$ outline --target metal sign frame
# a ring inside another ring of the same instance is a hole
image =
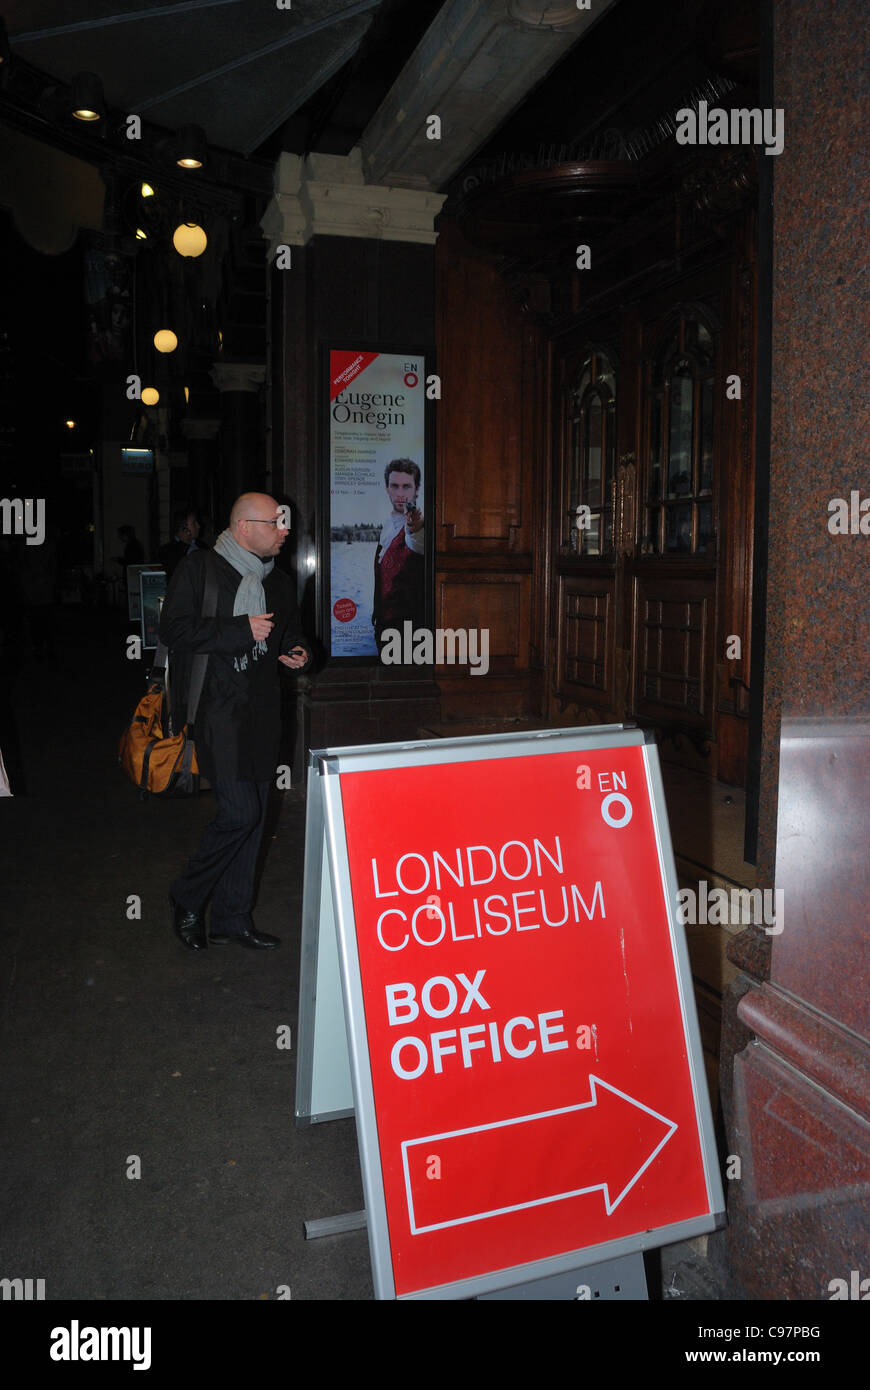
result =
[[[302,923],[302,943],[298,1027],[298,1054],[296,1078],[296,1122],[299,1127],[353,1115],[353,1097],[337,948],[337,938],[321,790],[323,782],[315,754],[310,755],[307,784]]]
[[[405,753],[416,757],[432,749],[444,754],[449,748],[480,747],[480,736],[467,736],[386,744],[349,746],[334,750],[310,750],[307,776],[300,983],[295,1117],[298,1127],[352,1116],[354,1107],[337,945],[337,933],[331,874],[329,869],[323,796],[323,760],[338,756]],[[530,741],[547,741],[561,736],[561,729],[487,736],[487,744],[501,749]],[[596,726],[596,733],[620,732],[625,724]]]
[[[592,729],[547,731],[544,735],[512,735],[328,751],[311,754],[320,777],[350,1065],[375,1292],[378,1298],[407,1300],[469,1298],[710,1232],[723,1222],[724,1202],[684,930],[677,919],[677,882],[657,750],[650,732],[611,726]],[[661,883],[665,896],[671,950],[707,1199],[707,1213],[662,1227],[454,1282],[397,1295],[394,1282],[371,1066],[367,1044],[364,999],[355,925],[341,787],[342,773],[498,759],[640,746],[642,750]]]

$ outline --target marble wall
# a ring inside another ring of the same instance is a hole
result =
[[[830,1300],[842,1288],[860,1288],[870,1246],[870,1059],[867,968],[870,889],[870,523],[868,290],[866,285],[867,119],[860,95],[867,63],[864,1],[774,0],[774,104],[785,112],[785,144],[773,171],[773,326],[769,557],[758,882],[784,889],[784,929],[770,938],[749,934],[732,956],[745,972],[731,990],[723,1036],[723,1098],[729,1151],[740,1160],[739,1176],[729,1183],[729,1247],[733,1271],[750,1297]]]
[[[774,102],[785,111],[785,146],[774,165],[773,365],[769,564],[759,867],[772,868],[776,833],[779,724],[781,713],[839,716],[870,712],[870,535],[830,534],[828,504],[834,497],[849,500],[853,489],[870,499],[870,369],[866,256],[868,183],[867,10],[863,0],[837,0],[836,5],[820,5],[814,0],[774,0]]]

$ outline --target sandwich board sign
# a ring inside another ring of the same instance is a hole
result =
[[[605,727],[313,753],[309,782],[298,1115],[303,1120],[355,1113],[376,1295],[380,1298],[466,1298],[556,1275],[713,1230],[724,1208],[685,940],[677,915],[677,887],[657,751],[649,735],[635,728]]]

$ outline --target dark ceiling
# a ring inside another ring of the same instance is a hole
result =
[[[345,154],[353,147],[444,0],[287,0],[288,9],[266,0],[180,0],[176,3],[135,0],[4,0],[3,11],[13,55],[50,78],[66,84],[80,70],[99,74],[109,107],[171,130],[191,123],[203,127],[210,144],[238,154],[274,159],[281,150]]]

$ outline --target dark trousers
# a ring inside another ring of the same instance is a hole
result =
[[[256,864],[263,833],[270,782],[236,781],[216,781],[211,784],[217,807],[216,816],[206,829],[202,842],[181,876],[172,884],[171,893],[176,902],[191,911],[201,911],[211,898],[210,930],[224,934],[239,934],[250,929]]]

